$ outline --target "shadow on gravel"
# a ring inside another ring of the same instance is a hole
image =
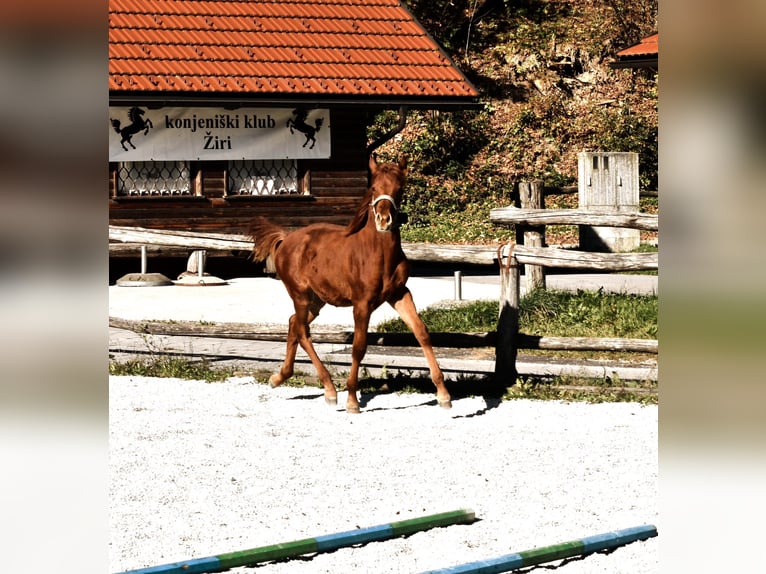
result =
[[[437,406],[434,383],[427,377],[418,377],[404,374],[397,374],[387,378],[367,378],[360,380],[361,397],[360,402],[362,408],[375,396],[379,394],[398,393],[421,393],[431,397],[426,403],[395,408],[409,408],[423,406]],[[470,377],[465,379],[449,380],[445,383],[453,401],[471,397],[482,397],[486,404],[484,408],[470,414],[457,416],[454,418],[466,418],[483,415],[501,404],[505,389],[498,388],[491,377]]]
[[[324,393],[320,391],[316,394],[312,394],[300,395],[286,398],[286,400],[292,401],[295,400],[315,400],[323,397]]]
[[[372,394],[362,394],[360,397],[360,407],[363,413],[367,412],[368,413],[380,411],[390,411],[405,410],[427,406],[437,406],[437,402],[435,398],[421,403],[401,406],[393,407],[380,407],[366,408],[370,400],[375,398],[380,393],[376,393]]]
[[[369,412],[405,410],[423,407],[438,407],[433,382],[427,377],[415,377],[400,375],[387,378],[365,378],[360,381],[359,403],[363,413]],[[483,415],[502,404],[502,395],[497,393],[490,380],[484,381],[471,380],[470,383],[465,381],[447,381],[447,387],[454,401],[464,398],[481,396],[485,403],[484,407],[472,413],[459,415],[455,415],[454,418],[470,418]],[[415,404],[410,404],[401,406],[369,407],[377,396],[394,393],[424,394],[424,400]],[[324,396],[322,389],[315,393],[303,394],[287,398],[288,401],[317,400]],[[343,405],[345,389],[341,388],[339,392],[339,403],[337,411],[342,412],[346,411]]]
[[[485,408],[479,410],[474,413],[463,415],[459,415],[453,418],[472,418],[478,416],[484,415],[489,411],[498,407],[502,403],[502,399],[498,397],[483,397],[486,404]]]

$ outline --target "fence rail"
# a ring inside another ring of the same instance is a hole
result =
[[[546,225],[582,225],[629,228],[652,231],[658,231],[658,215],[635,212],[636,213],[606,213],[589,210],[575,209],[528,209],[509,206],[490,210],[490,222],[501,225],[517,225],[531,227]]]
[[[402,248],[410,260],[482,264],[499,264],[501,283],[499,300],[500,308],[497,331],[484,333],[432,333],[435,346],[454,347],[485,347],[495,345],[495,374],[498,379],[515,381],[516,369],[515,362],[518,349],[539,349],[577,351],[622,351],[652,354],[658,352],[657,340],[604,338],[531,336],[518,332],[518,313],[520,286],[519,264],[547,267],[593,269],[612,271],[658,269],[658,253],[597,253],[522,245],[502,246],[498,249],[482,246],[452,246],[404,243]],[[132,227],[109,226],[109,240],[120,246],[161,245],[193,250],[205,249],[222,250],[251,250],[252,242],[248,236]],[[491,222],[502,225],[514,224],[523,227],[581,222],[590,225],[612,225],[615,221],[624,226],[643,225],[645,229],[657,229],[657,217],[644,214],[609,215],[573,210],[541,210],[510,208],[498,208],[491,211]],[[206,332],[186,333],[201,336],[279,340],[287,336],[283,330],[250,325],[245,328],[221,326],[219,332],[211,333],[209,327],[201,328]],[[368,343],[376,345],[415,346],[417,342],[411,334],[368,333]],[[140,325],[110,317],[110,325],[141,332],[167,332],[168,326],[148,325],[143,321]],[[314,337],[329,342],[349,342],[350,333],[323,333],[317,328]]]
[[[520,264],[538,268],[550,267],[610,271],[657,270],[659,261],[658,253],[599,253],[534,246],[516,245],[507,245],[499,247],[497,259],[500,267],[501,283],[500,305],[497,332],[495,375],[498,381],[515,381],[517,375],[516,366],[518,348],[529,348],[534,337],[519,333]],[[527,208],[504,207],[491,210],[490,218],[493,223],[503,225],[515,225],[522,230],[533,228],[539,229],[545,225],[590,225],[612,227],[622,227],[658,231],[658,215],[638,213],[612,213],[608,214],[578,209],[554,210]],[[556,339],[557,348],[565,350],[614,350],[657,353],[658,348],[657,340],[600,338],[571,338],[561,337]],[[540,273],[541,280],[528,273],[528,290],[545,286],[544,276]]]
[[[591,269],[615,272],[658,269],[658,253],[601,253],[543,247],[529,247],[522,245],[514,245],[513,254],[519,263],[559,268],[580,269]]]
[[[138,252],[141,245],[154,246],[163,246],[199,250],[205,249],[230,251],[235,250],[250,251],[252,247],[252,239],[245,235],[225,234],[141,228],[109,225],[110,250],[123,251],[127,248]],[[493,265],[496,260],[496,248],[491,246],[469,245],[447,245],[403,242],[402,249],[409,260],[416,261],[486,265]]]

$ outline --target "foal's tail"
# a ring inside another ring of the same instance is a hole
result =
[[[287,234],[286,230],[263,217],[258,216],[252,221],[249,229],[249,233],[253,240],[252,259],[256,262],[265,261],[270,255],[273,261],[275,252]]]

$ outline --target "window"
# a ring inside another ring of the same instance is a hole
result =
[[[228,167],[228,195],[245,196],[300,194],[298,178],[297,162],[293,160],[230,160]]]
[[[117,181],[117,196],[188,196],[193,195],[191,184],[189,161],[137,161],[135,162],[122,162],[118,164]]]

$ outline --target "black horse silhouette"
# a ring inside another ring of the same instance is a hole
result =
[[[323,118],[318,118],[315,122],[314,126],[309,125],[306,121],[309,113],[309,111],[301,109],[297,109],[292,112],[294,117],[287,120],[287,127],[289,127],[291,134],[294,134],[294,129],[295,129],[301,132],[307,137],[302,147],[306,147],[309,142],[311,142],[310,150],[314,148],[316,141],[315,135],[320,129],[323,124]]]
[[[136,149],[131,140],[133,135],[143,130],[145,136],[150,131],[148,130],[154,126],[149,118],[143,119],[145,111],[137,107],[133,107],[128,111],[128,116],[131,123],[122,128],[120,126],[120,120],[116,119],[111,119],[111,123],[116,132],[121,135],[121,144],[124,150],[129,151],[125,144],[127,143],[134,149]]]

